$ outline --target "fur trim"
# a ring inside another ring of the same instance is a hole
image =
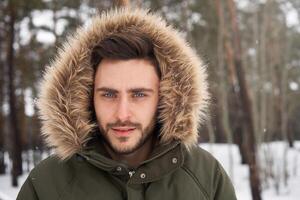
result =
[[[122,8],[124,9],[112,10],[94,17],[89,27],[85,29],[81,28],[71,37],[65,43],[55,59],[46,70],[44,77],[41,83],[38,104],[39,112],[42,123],[42,133],[45,137],[48,145],[56,149],[56,154],[62,159],[66,159],[70,157],[81,150],[88,140],[93,130],[97,125],[91,121],[91,114],[89,110],[89,106],[93,83],[93,70],[90,64],[90,54],[93,47],[109,34],[120,31],[126,31],[130,26],[130,29],[135,29],[149,36],[154,43],[154,51],[160,65],[162,74],[160,86],[160,101],[159,106],[160,112],[159,119],[162,123],[161,138],[161,142],[165,143],[174,139],[179,140],[188,148],[197,143],[198,129],[199,122],[202,122],[205,117],[208,104],[209,96],[207,88],[207,76],[205,68],[202,62],[196,54],[181,37],[178,32],[168,25],[158,16],[154,14],[150,14],[147,10]]]

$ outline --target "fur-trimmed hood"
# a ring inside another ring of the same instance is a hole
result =
[[[112,33],[126,31],[129,27],[149,36],[154,44],[154,51],[161,69],[160,95],[159,110],[160,108],[159,119],[162,125],[160,134],[161,138],[160,142],[167,142],[174,139],[179,140],[188,148],[197,143],[198,127],[200,123],[204,119],[207,108],[209,96],[207,89],[207,77],[205,68],[202,62],[196,54],[182,38],[177,31],[170,26],[156,14],[149,13],[148,10],[123,8],[124,9],[112,10],[94,17],[87,28],[79,28],[74,35],[67,40],[52,63],[47,68],[40,86],[40,92],[38,102],[39,114],[42,121],[42,133],[45,137],[48,145],[55,148],[57,155],[62,159],[66,159],[70,157],[81,150],[90,138],[92,132],[97,125],[91,118],[92,114],[90,109],[90,105],[93,85],[93,68],[90,62],[91,51],[97,43]]]

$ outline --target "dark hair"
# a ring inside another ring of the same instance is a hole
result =
[[[158,62],[154,54],[153,44],[150,38],[145,36],[145,35],[133,30],[130,30],[125,32],[115,33],[102,40],[102,41],[93,48],[91,55],[91,63],[94,70],[96,72],[98,66],[102,59],[106,58],[111,59],[118,59],[123,60],[134,59],[139,58],[149,60],[154,66],[156,71],[159,78],[161,78],[161,73]]]

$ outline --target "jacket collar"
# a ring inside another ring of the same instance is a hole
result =
[[[126,164],[115,161],[110,158],[101,140],[95,139],[82,151],[76,154],[86,159],[85,160],[89,163],[100,169],[104,170],[113,175],[122,177],[126,180],[133,184],[144,183],[150,182],[161,179],[163,176],[173,172],[181,166],[182,166],[184,159],[182,151],[183,145],[178,141],[173,141],[167,144],[161,144],[161,143],[156,146],[148,159],[141,163],[139,167],[135,169],[130,169]],[[130,173],[133,173],[132,178]]]

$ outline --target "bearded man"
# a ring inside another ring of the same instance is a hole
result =
[[[209,153],[197,146],[199,124],[205,119],[209,99],[207,77],[205,67],[197,55],[172,27],[168,26],[159,16],[140,9],[121,9],[110,11],[94,18],[89,27],[80,29],[66,42],[51,66],[47,68],[41,87],[38,104],[42,123],[42,132],[46,139],[47,144],[55,149],[55,154],[46,159],[33,169],[19,193],[18,200],[80,200],[84,199],[93,200],[99,199],[112,200],[141,200],[145,199],[166,200],[232,200],[236,199],[233,187],[223,168]]]

